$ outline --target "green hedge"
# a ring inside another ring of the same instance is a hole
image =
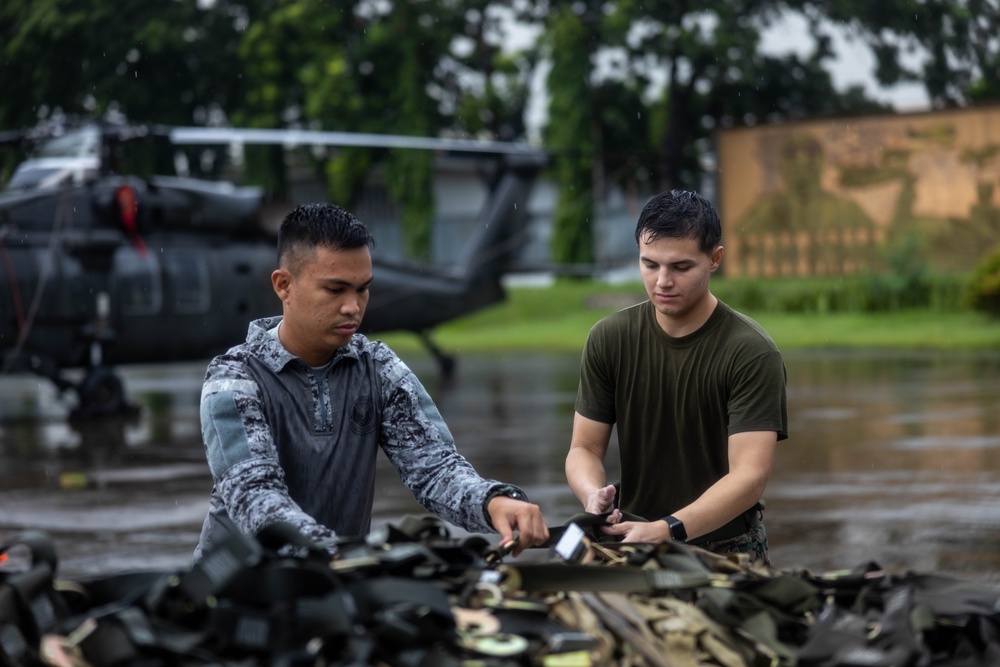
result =
[[[959,310],[966,306],[966,277],[958,275],[938,275],[900,276],[896,274],[824,279],[818,278],[789,279],[785,278],[763,279],[719,278],[712,280],[712,291],[726,303],[738,309],[776,313],[862,313],[889,312],[913,308],[931,308],[941,310]]]

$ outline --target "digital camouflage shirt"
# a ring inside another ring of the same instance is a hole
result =
[[[384,344],[357,334],[325,367],[313,368],[283,349],[276,334],[280,316],[251,322],[246,342],[215,358],[208,367],[201,398],[201,424],[207,459],[214,479],[210,505],[195,555],[195,560],[225,536],[227,520],[245,534],[256,535],[264,526],[281,521],[293,524],[305,535],[331,548],[337,536],[360,536],[369,533],[374,496],[377,449],[381,448],[420,504],[427,510],[471,532],[492,532],[483,504],[491,491],[521,489],[482,478],[456,449],[453,437],[427,392],[413,372]]]

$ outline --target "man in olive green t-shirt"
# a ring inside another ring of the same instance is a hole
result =
[[[641,273],[649,300],[603,319],[592,328],[583,354],[571,444],[565,465],[568,483],[588,513],[612,513],[603,531],[629,542],[686,541],[719,553],[749,553],[752,560],[769,563],[766,537],[759,508],[775,455],[777,441],[787,438],[785,368],[778,348],[760,325],[717,300],[708,287],[724,256],[719,217],[713,205],[694,192],[674,191],[655,196],[641,212],[635,231]],[[617,429],[622,471],[620,490],[607,482],[604,461],[613,427]],[[622,511],[649,520],[624,521]]]

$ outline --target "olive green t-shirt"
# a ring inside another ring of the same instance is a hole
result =
[[[774,342],[757,323],[720,302],[706,323],[697,332],[678,338],[668,336],[656,322],[653,305],[647,301],[603,318],[591,329],[582,358],[576,412],[589,419],[617,426],[622,473],[619,503],[623,510],[654,520],[671,513],[692,502],[728,471],[728,435],[750,431],[775,431],[779,440],[787,438],[786,374],[782,358]],[[750,508],[734,508],[735,514]]]

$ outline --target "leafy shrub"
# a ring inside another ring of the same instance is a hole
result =
[[[974,309],[985,312],[993,316],[1000,317],[1000,245],[995,250],[978,264],[974,269],[967,283],[966,296],[966,303]]]
[[[891,312],[909,308],[933,308],[944,311],[960,309],[964,304],[965,276],[921,274],[919,278],[904,278],[892,272],[865,276],[834,278],[723,278],[712,282],[712,292],[732,307],[745,311],[780,313],[860,313]]]

